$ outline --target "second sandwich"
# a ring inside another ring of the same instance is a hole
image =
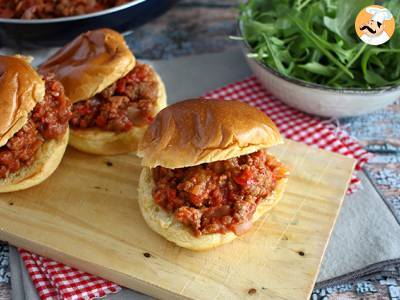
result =
[[[136,151],[138,143],[147,127],[153,120],[158,111],[166,106],[166,94],[164,84],[156,72],[149,65],[137,63],[134,56],[119,33],[109,29],[99,29],[82,34],[57,52],[43,63],[38,70],[44,74],[53,74],[63,84],[67,95],[73,103],[72,112],[72,117],[70,122],[71,132],[69,144],[79,150],[89,153],[107,155],[118,154]]]

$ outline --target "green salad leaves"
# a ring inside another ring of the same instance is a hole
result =
[[[357,14],[365,7],[376,3],[370,0],[250,0],[240,6],[240,19],[243,31],[243,37],[248,43],[252,49],[250,56],[261,61],[266,65],[289,77],[293,77],[305,81],[338,88],[364,88],[368,89],[396,85],[400,84],[400,36],[399,32],[400,0],[379,1],[379,4],[384,6],[391,11],[396,20],[396,30],[389,42],[379,46],[371,46],[364,43],[357,37],[354,26]]]

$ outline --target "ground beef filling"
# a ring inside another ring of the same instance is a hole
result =
[[[153,169],[153,177],[155,185],[153,196],[155,202],[167,211],[173,213],[176,219],[191,228],[195,236],[200,236],[204,234],[221,233],[232,231],[239,235],[247,231],[252,225],[251,220],[259,203],[275,189],[277,181],[285,176],[281,167],[281,163],[264,151],[260,151],[227,160],[185,168],[171,169],[160,167]]]
[[[41,19],[66,17],[91,13],[117,6],[132,1],[130,0],[0,0],[0,17],[3,18],[32,19]]]
[[[119,132],[124,132],[129,130],[135,126],[142,126],[147,125],[153,121],[157,102],[158,92],[158,83],[155,72],[146,64],[137,64],[131,72],[108,87],[102,92],[87,100],[78,102],[73,105],[72,111],[73,115],[70,124],[74,129],[99,128],[103,130]]]
[[[50,76],[44,77],[45,83],[45,95],[43,101],[37,103],[30,115],[28,121],[4,146],[0,147],[0,178],[5,178],[11,174],[17,172],[23,167],[29,166],[34,162],[36,153],[45,141],[63,137],[68,127],[68,122],[71,116],[71,104],[64,94],[64,90],[61,84]]]

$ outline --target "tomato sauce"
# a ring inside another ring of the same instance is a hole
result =
[[[142,126],[147,125],[152,122],[155,114],[154,110],[157,103],[158,91],[158,83],[154,72],[147,64],[137,64],[131,72],[108,87],[100,93],[87,100],[78,102],[73,105],[72,112],[73,116],[70,122],[71,126],[76,129],[97,128],[108,131],[123,132],[130,130],[134,126]]]
[[[281,163],[264,151],[257,152],[223,161],[219,161],[186,168],[171,169],[160,167],[153,169],[153,177],[155,185],[153,196],[155,202],[167,211],[173,213],[176,219],[191,228],[194,235],[199,236],[204,234],[221,233],[232,231],[239,235],[247,231],[252,225],[251,220],[260,202],[271,194],[275,188],[278,180],[287,175],[282,173]]]
[[[58,139],[63,137],[68,127],[68,123],[71,116],[71,105],[69,99],[65,96],[63,86],[51,76],[44,77],[45,83],[45,95],[43,101],[37,103],[30,115],[28,121],[14,136],[9,139],[6,145],[0,147],[0,178],[5,178],[11,174],[19,171],[22,167],[31,165],[35,159],[35,155],[42,145],[47,140]]]

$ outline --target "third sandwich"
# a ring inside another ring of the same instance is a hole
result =
[[[72,111],[70,145],[82,151],[97,154],[119,154],[136,150],[138,143],[147,127],[153,120],[157,112],[166,106],[166,94],[164,85],[160,77],[149,65],[137,63],[134,56],[119,33],[109,29],[99,29],[82,34],[57,52],[43,63],[38,70],[44,74],[53,74],[64,85],[66,93],[73,103]]]
[[[15,56],[0,56],[0,193],[22,190],[37,185],[49,177],[56,169],[61,161],[68,143],[68,124],[71,114],[70,110],[71,104],[65,95],[62,85],[51,76],[41,77],[30,65],[27,57]]]
[[[276,158],[268,152],[268,148],[283,142],[280,133],[272,121],[263,113],[257,109],[238,101],[225,101],[198,99],[191,99],[169,106],[160,112],[153,123],[149,126],[139,147],[138,155],[142,157],[143,170],[139,181],[139,205],[145,220],[152,229],[179,246],[195,250],[204,250],[229,242],[250,229],[255,222],[274,206],[282,195],[288,174],[287,168]]]

